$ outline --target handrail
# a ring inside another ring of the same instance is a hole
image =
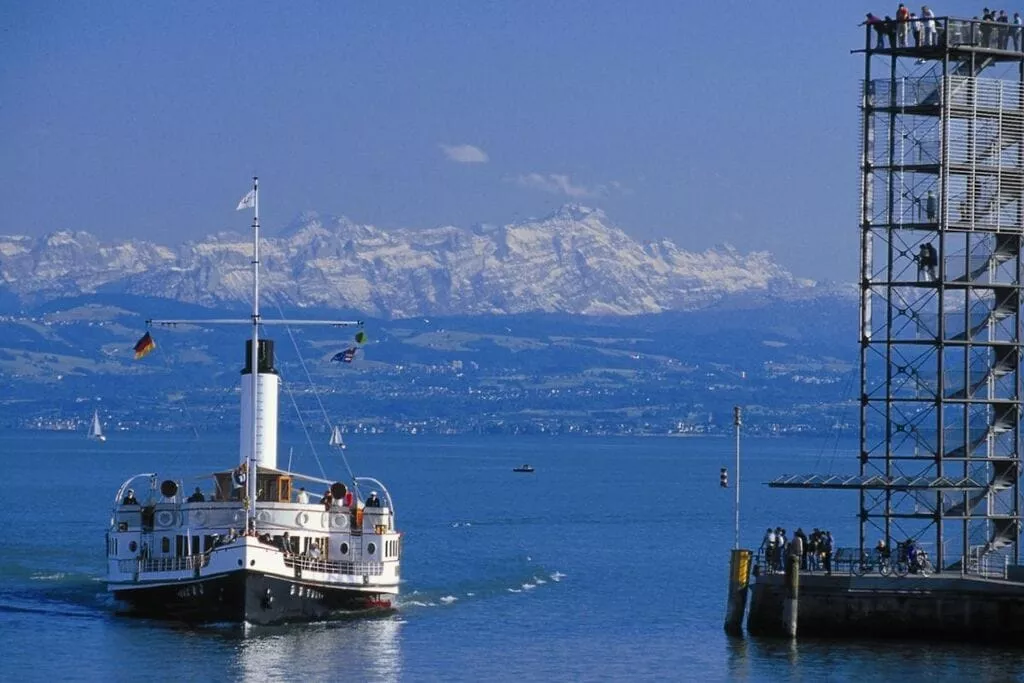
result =
[[[137,572],[141,573],[192,570],[197,568],[206,567],[209,563],[209,553],[188,556],[174,557],[158,557],[123,559],[118,561],[118,569],[122,572]]]
[[[875,21],[866,21],[861,23],[866,29],[866,49],[871,51],[884,50],[922,50],[939,47],[968,47],[1017,52],[1021,51],[1021,27],[1009,22],[990,21],[946,16],[940,17],[918,17],[902,21],[891,18],[874,17]],[[924,34],[927,29],[929,38],[923,35],[920,44],[910,44],[916,26]],[[877,42],[872,41],[872,32],[876,32]],[[889,39],[889,46],[885,46],[885,38]],[[900,29],[906,29],[900,37]],[[895,45],[898,40],[904,44]],[[930,29],[929,22],[934,22]]]
[[[355,562],[322,560],[306,556],[289,554],[285,556],[285,565],[289,567],[298,567],[302,569],[327,573],[334,573],[354,575],[365,575],[380,576],[383,572],[383,563],[377,562]]]

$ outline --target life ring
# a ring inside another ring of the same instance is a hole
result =
[[[175,512],[168,510],[162,510],[157,512],[155,520],[157,525],[161,527],[168,528],[174,525],[175,519]]]
[[[296,518],[296,522],[299,526],[303,526],[303,527],[307,525],[309,521],[309,517],[308,513],[304,512],[300,512]]]
[[[204,526],[207,520],[207,516],[205,510],[195,510],[190,513],[191,521],[197,525]]]
[[[271,520],[271,515],[269,511],[265,510],[260,510],[256,515],[257,521],[263,522],[267,522]]]

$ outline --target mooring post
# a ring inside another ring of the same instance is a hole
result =
[[[785,598],[783,606],[783,633],[791,637],[796,637],[797,631],[800,555],[792,551],[787,554],[785,566]]]
[[[752,551],[745,549],[732,549],[730,563],[730,575],[728,589],[726,618],[724,623],[725,632],[730,635],[742,635],[742,624],[745,612],[747,599]]]

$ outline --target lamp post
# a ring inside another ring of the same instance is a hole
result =
[[[740,428],[742,424],[741,406],[734,406],[735,455],[735,501],[734,508],[735,518],[735,531],[734,548],[738,550],[740,547]]]

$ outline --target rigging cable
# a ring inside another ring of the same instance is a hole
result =
[[[333,431],[333,426],[330,421],[329,416],[319,394],[316,389],[309,371],[290,326],[284,325],[296,352],[297,357],[319,407],[325,425],[329,431]],[[344,466],[354,487],[358,490],[356,479],[346,456],[344,447],[339,449]],[[314,456],[323,474],[323,468],[316,450],[310,439],[311,448]],[[273,296],[272,300],[277,308],[282,319],[284,318],[283,310],[277,298]],[[305,431],[305,424],[296,404],[296,410]],[[289,395],[294,403],[296,403],[289,389]],[[307,440],[310,438],[306,429]]]

